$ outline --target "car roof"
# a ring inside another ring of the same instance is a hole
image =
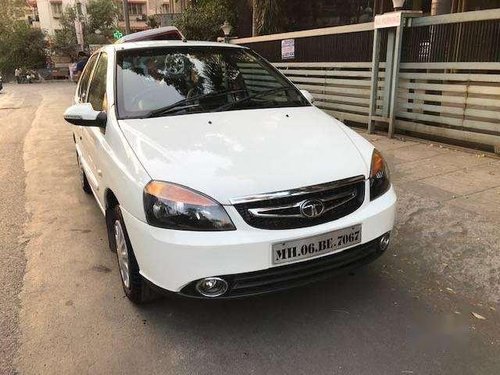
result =
[[[118,44],[108,45],[107,48],[113,49],[117,51],[122,50],[128,50],[144,48],[165,47],[187,47],[191,46],[202,47],[212,47],[235,48],[245,48],[238,45],[234,45],[226,43],[217,42],[195,41],[187,41],[169,40],[164,41],[146,41],[130,42]]]

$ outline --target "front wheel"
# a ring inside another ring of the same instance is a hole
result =
[[[110,236],[110,243],[116,252],[121,280],[123,289],[127,297],[135,304],[141,304],[149,301],[154,298],[154,294],[140,274],[139,269],[128,235],[119,205],[109,210],[107,214],[111,215],[108,222],[108,236]]]

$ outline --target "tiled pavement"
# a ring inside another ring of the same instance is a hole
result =
[[[458,149],[435,143],[403,138],[389,139],[382,135],[360,133],[380,149],[388,161],[391,171],[392,180],[398,194],[398,215],[393,246],[394,256],[399,256],[407,262],[415,265],[417,272],[441,280],[443,287],[460,291],[477,299],[495,304],[500,303],[500,158],[480,152]]]

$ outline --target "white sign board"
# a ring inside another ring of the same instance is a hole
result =
[[[292,39],[281,40],[281,46],[282,58],[283,60],[290,59],[294,59],[295,57],[295,41],[296,40]]]
[[[380,15],[376,15],[375,18],[374,22],[374,26],[376,29],[383,28],[396,27],[400,26],[401,22],[402,14],[401,12],[389,12],[391,13],[387,13]]]

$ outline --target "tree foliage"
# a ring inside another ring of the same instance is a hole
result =
[[[114,31],[117,27],[117,21],[120,10],[116,2],[112,0],[90,0],[86,7],[86,16],[80,14],[78,17],[82,23],[83,33],[85,44],[106,44],[112,41]],[[74,23],[77,16],[77,10],[76,6],[66,6],[60,18],[61,29],[57,30],[53,39],[53,49],[57,52],[75,58],[79,48]]]
[[[69,6],[65,7],[61,16],[59,20],[61,25],[61,29],[56,30],[55,34],[52,40],[52,48],[55,52],[75,58],[78,50],[77,39],[74,23],[76,16],[76,7]]]
[[[29,69],[43,67],[46,63],[44,34],[39,30],[30,28],[28,24],[22,19],[25,3],[21,0],[0,0],[0,72],[7,75],[11,75],[16,67],[23,67]]]
[[[11,75],[17,66],[29,69],[45,67],[46,61],[45,48],[46,44],[44,34],[38,29],[32,29],[25,21],[15,21],[8,25],[8,28],[4,23],[0,31],[0,72]]]
[[[253,0],[252,5],[256,14],[256,27],[257,35],[262,35],[282,32],[286,30],[287,21],[285,9],[286,4],[285,0]]]
[[[175,26],[179,28],[186,38],[192,40],[216,40],[218,36],[224,36],[221,30],[221,26],[226,20],[234,27],[237,22],[237,15],[235,11],[235,0],[199,0],[191,5],[175,22]]]
[[[118,5],[118,3],[112,0],[90,0],[87,6],[87,12],[88,16],[87,25],[87,33],[96,35],[96,30],[100,30],[100,34],[106,38],[111,39],[114,30],[117,24],[117,18],[120,11]]]
[[[13,27],[16,20],[20,19],[23,15],[23,7],[25,6],[25,2],[22,0],[0,0],[0,34],[5,32],[5,30]]]

